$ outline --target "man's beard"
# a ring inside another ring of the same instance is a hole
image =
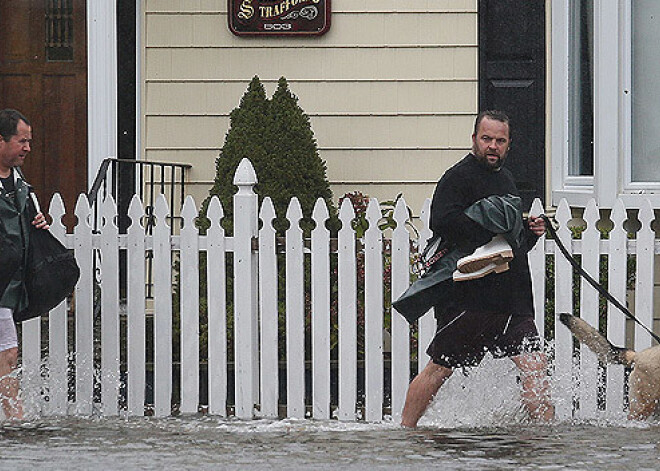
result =
[[[495,171],[499,170],[504,164],[504,157],[499,156],[497,162],[491,163],[485,155],[477,152],[473,149],[473,153],[476,157],[477,161],[489,169]]]

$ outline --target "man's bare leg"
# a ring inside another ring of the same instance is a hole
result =
[[[452,374],[453,370],[434,363],[431,360],[427,365],[413,380],[410,384],[402,414],[401,425],[405,427],[416,427],[417,423],[424,413],[439,389]]]
[[[22,403],[19,396],[19,379],[10,375],[16,369],[18,352],[18,348],[11,348],[0,352],[0,402],[7,419],[23,420],[23,414]]]
[[[511,358],[520,371],[522,386],[522,402],[524,406],[533,420],[549,422],[554,419],[554,407],[550,399],[550,388],[547,373],[547,362],[545,354],[541,352],[532,352],[513,357]]]

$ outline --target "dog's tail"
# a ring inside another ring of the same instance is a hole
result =
[[[635,352],[632,350],[615,346],[594,328],[585,321],[579,318],[566,313],[561,313],[560,318],[561,322],[568,327],[574,336],[581,342],[585,344],[596,354],[601,362],[621,364],[628,366],[632,365],[635,359]]]

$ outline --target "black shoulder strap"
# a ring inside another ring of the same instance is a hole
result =
[[[546,224],[546,228],[551,235],[563,255],[578,272],[583,277],[596,289],[599,293],[628,317],[641,326],[644,330],[650,334],[653,339],[660,343],[660,337],[653,332],[640,321],[623,305],[599,283],[588,274],[568,251],[557,235],[551,222],[547,216],[543,214],[541,216],[544,220]]]

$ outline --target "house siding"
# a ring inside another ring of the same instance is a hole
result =
[[[359,190],[382,201],[402,193],[416,214],[425,198],[429,197],[439,176],[469,150],[472,123],[477,109],[478,87],[477,0],[362,0],[333,0],[330,32],[320,37],[236,37],[228,30],[226,1],[185,1],[147,0],[143,22],[145,50],[143,56],[143,141],[145,159],[192,163],[189,190],[198,201],[206,197],[214,177],[214,163],[229,126],[229,113],[237,106],[252,76],[259,75],[269,96],[274,92],[279,77],[285,76],[300,105],[309,116],[336,200],[348,191]]]

